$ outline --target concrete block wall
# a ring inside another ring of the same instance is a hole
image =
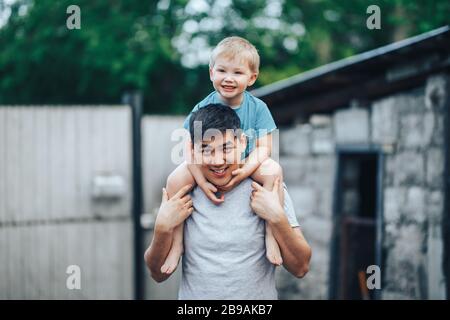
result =
[[[372,136],[376,142],[392,145],[394,152],[386,155],[384,187],[384,217],[385,221],[383,284],[382,299],[445,299],[445,285],[442,267],[443,247],[441,228],[443,215],[444,191],[444,135],[443,122],[445,101],[448,97],[449,80],[447,75],[435,75],[428,78],[424,87],[398,94],[376,101],[372,104]]]
[[[382,299],[445,299],[445,287],[442,267],[443,247],[441,230],[444,198],[444,107],[449,97],[449,76],[444,74],[431,75],[422,87],[381,98],[362,108],[353,106],[330,115],[312,115],[309,122],[280,130],[280,161],[285,174],[285,181],[295,206],[296,213],[304,235],[312,247],[313,254],[309,273],[302,279],[296,279],[281,267],[277,271],[277,284],[281,299],[328,299],[333,193],[336,161],[335,144],[374,144],[383,146],[385,153],[383,188],[384,229],[382,279]],[[350,194],[347,201],[354,201]]]
[[[303,232],[306,238],[314,250],[309,273],[302,279],[297,279],[291,275],[283,268],[278,268],[276,274],[279,299],[328,299],[329,246],[332,230],[331,216],[332,210],[332,197],[335,167],[334,144],[332,129],[332,118],[325,116],[320,116],[311,119],[310,123],[297,126],[289,129],[281,130],[280,135],[280,162],[285,174],[284,178],[290,195],[293,200],[297,216]]]

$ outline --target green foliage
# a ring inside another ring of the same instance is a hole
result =
[[[370,0],[338,1],[326,0],[287,0],[283,1],[259,0],[254,1],[234,0],[228,5],[221,0],[197,1],[203,3],[203,9],[192,10],[188,0],[179,0],[152,2],[137,0],[118,1],[108,0],[18,0],[10,8],[12,12],[7,23],[0,30],[0,104],[72,104],[119,103],[125,90],[138,89],[144,93],[145,113],[179,114],[188,112],[197,101],[212,90],[208,75],[207,61],[202,60],[189,66],[183,62],[191,50],[206,50],[228,35],[239,35],[249,39],[260,51],[262,66],[256,86],[264,85],[333,61],[445,25],[450,15],[450,2],[446,0],[382,0],[375,3]],[[381,9],[381,30],[367,30],[366,25],[366,7],[376,3]],[[73,3],[81,8],[81,30],[66,29],[66,8]],[[26,14],[20,14],[23,6],[28,8]],[[186,32],[186,22],[194,26]],[[6,5],[0,0],[0,11]]]

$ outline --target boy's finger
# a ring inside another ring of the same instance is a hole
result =
[[[217,198],[215,194],[211,192],[209,194],[208,192],[208,197],[213,203],[217,205],[218,204],[222,203],[224,201],[223,198],[224,200],[224,195],[222,194],[220,198]]]
[[[218,191],[216,187],[212,184],[209,184],[209,188],[213,193],[214,191],[214,193]]]

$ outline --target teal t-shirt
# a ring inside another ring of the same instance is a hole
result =
[[[264,136],[277,128],[272,116],[266,104],[261,100],[253,96],[249,92],[245,91],[243,100],[240,106],[233,109],[239,117],[241,122],[241,128],[247,137],[247,146],[244,157],[246,157],[254,150],[257,139]],[[219,103],[224,104],[220,98],[218,93],[215,91],[211,93],[204,99],[197,104],[185,120],[183,127],[189,131],[189,123],[192,112],[196,111],[200,108],[204,107],[209,104],[214,104]]]

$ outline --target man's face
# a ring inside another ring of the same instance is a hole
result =
[[[210,78],[216,91],[219,93],[222,98],[228,105],[233,106],[240,104],[243,92],[256,81],[257,76],[256,72],[252,72],[246,59],[236,59],[238,58],[231,59],[218,56],[213,66],[210,70]]]
[[[232,130],[227,130],[227,133],[215,134],[213,138],[205,140],[196,144],[194,151],[194,156],[197,161],[201,161],[200,167],[203,175],[208,181],[216,186],[225,186],[232,178],[232,172],[240,167],[241,154],[245,149],[246,140],[243,134],[237,137],[233,134]]]

